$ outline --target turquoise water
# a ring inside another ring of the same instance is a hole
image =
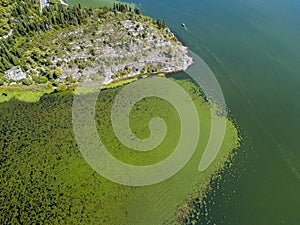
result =
[[[300,2],[296,0],[281,1],[277,0],[253,0],[249,1],[241,0],[187,0],[183,1],[175,0],[142,0],[134,2],[141,7],[144,13],[153,17],[165,19],[170,27],[185,44],[202,57],[214,72],[223,90],[228,107],[241,128],[241,132],[245,138],[239,154],[233,167],[230,171],[226,171],[224,179],[220,183],[221,188],[212,192],[209,197],[213,201],[209,206],[209,215],[202,219],[198,224],[265,225],[285,224],[295,225],[300,223],[300,153],[299,149],[300,119],[300,20]],[[188,32],[180,26],[183,22],[187,25]]]

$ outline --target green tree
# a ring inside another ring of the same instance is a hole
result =
[[[4,66],[5,70],[7,70],[11,68],[12,66],[8,60],[4,57],[2,59],[3,68]]]
[[[137,7],[136,6],[134,10],[135,14],[139,14],[137,15],[141,14],[141,9]]]
[[[163,20],[159,19],[156,21],[156,25],[157,24],[159,29],[164,29],[168,26],[166,26],[166,22]]]

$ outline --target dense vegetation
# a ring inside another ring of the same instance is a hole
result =
[[[176,210],[176,206],[189,194],[198,182],[208,185],[207,181],[237,145],[237,133],[232,123],[228,122],[227,134],[222,151],[217,160],[206,173],[199,173],[197,169],[200,157],[207,142],[210,128],[210,117],[208,104],[199,96],[200,92],[192,83],[185,81],[178,81],[190,94],[195,102],[200,115],[202,135],[194,159],[178,174],[165,182],[149,187],[133,188],[115,184],[105,179],[92,170],[83,159],[78,149],[73,135],[72,122],[72,103],[73,97],[71,92],[65,92],[46,95],[37,103],[27,103],[14,100],[0,104],[0,203],[0,224],[136,224],[146,224],[148,220],[160,225],[168,217],[174,220],[173,214]],[[162,160],[171,152],[176,144],[175,140],[180,134],[180,124],[177,112],[169,103],[157,98],[149,98],[140,102],[133,108],[130,119],[131,128],[141,137],[145,137],[150,134],[147,128],[150,119],[154,116],[163,117],[168,126],[168,133],[162,145],[148,153],[137,153],[131,151],[121,144],[114,135],[110,122],[110,112],[114,96],[119,92],[120,88],[104,90],[98,100],[96,110],[96,122],[100,137],[112,154],[121,160],[137,165],[145,165]],[[156,215],[166,216],[161,218]]]
[[[13,80],[6,80],[4,72],[10,69],[14,66],[20,66],[23,72],[31,76],[19,82],[25,85],[32,85],[32,79],[34,83],[47,83],[48,80],[52,80],[58,78],[61,74],[60,69],[56,70],[55,66],[60,66],[54,64],[49,58],[50,54],[49,49],[45,48],[46,43],[33,42],[34,47],[26,48],[32,41],[41,38],[42,33],[47,33],[47,36],[51,36],[52,40],[46,40],[50,42],[55,39],[55,31],[61,32],[66,29],[82,27],[87,24],[91,24],[99,18],[106,19],[109,12],[119,13],[141,14],[140,9],[134,8],[128,4],[116,3],[110,8],[105,6],[100,8],[84,8],[79,5],[71,6],[67,6],[60,4],[52,4],[44,8],[42,12],[40,10],[39,0],[22,0],[12,1],[6,0],[1,3],[0,11],[6,16],[0,22],[3,28],[0,32],[0,36],[8,36],[5,38],[0,39],[0,85],[13,82]],[[161,27],[161,21],[158,21],[158,26]],[[76,62],[80,68],[81,62]],[[32,75],[36,73],[39,76]],[[49,69],[51,65],[53,69]]]

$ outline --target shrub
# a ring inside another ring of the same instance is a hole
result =
[[[79,64],[78,67],[81,71],[82,70],[85,69],[86,65],[85,63],[81,63],[83,64]]]
[[[68,83],[73,83],[73,81],[72,77],[68,76],[69,77],[66,77],[65,81]]]
[[[23,79],[22,80],[22,84],[25,85],[32,85],[33,83],[31,79],[27,78]]]
[[[40,76],[37,81],[39,84],[43,84],[48,82],[48,78],[45,76]]]
[[[52,81],[52,86],[54,87],[58,87],[59,86],[59,82],[55,80]]]

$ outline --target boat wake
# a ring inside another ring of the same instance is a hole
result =
[[[183,23],[180,25],[187,31],[189,31],[185,24]]]

